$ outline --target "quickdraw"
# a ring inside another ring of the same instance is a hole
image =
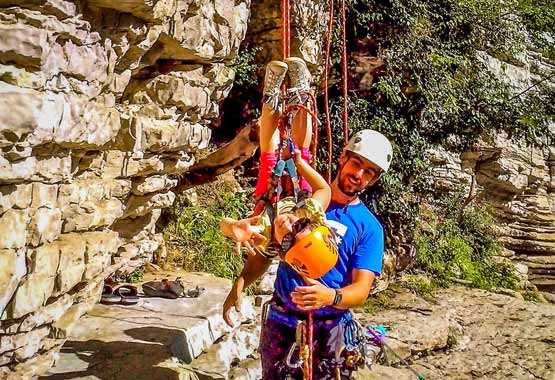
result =
[[[336,379],[340,380],[340,370],[343,366],[349,370],[357,370],[366,365],[370,369],[379,360],[381,356],[386,354],[386,350],[394,355],[399,361],[403,365],[411,371],[418,380],[425,380],[425,377],[417,372],[407,361],[402,358],[385,342],[386,330],[383,326],[370,327],[368,326],[364,328],[351,314],[346,314],[341,321],[342,333],[343,342],[336,342],[335,349],[336,351],[333,366]],[[333,336],[332,339],[338,339],[338,336]]]
[[[289,350],[285,360],[285,365],[290,369],[295,369],[302,368],[303,375],[303,379],[308,380],[312,380],[313,376],[313,365],[312,367],[313,359],[312,355],[313,347],[313,316],[312,312],[309,312],[307,321],[297,321],[296,332],[296,340],[292,345]],[[296,350],[298,350],[298,358],[296,362],[291,361]]]

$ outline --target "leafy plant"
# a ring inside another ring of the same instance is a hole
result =
[[[542,302],[542,298],[540,294],[536,291],[527,291],[522,294],[525,301],[526,301],[534,303],[540,303]]]
[[[461,210],[461,192],[453,196],[438,201],[434,208],[423,214],[424,223],[420,225],[416,232],[415,240],[417,249],[417,268],[432,275],[439,285],[447,285],[455,279],[459,279],[469,283],[474,286],[485,289],[496,287],[515,289],[519,282],[514,268],[511,263],[497,261],[493,258],[501,252],[501,246],[497,239],[493,225],[493,218],[485,205],[471,205]]]
[[[393,307],[395,304],[393,300],[392,300],[395,293],[394,287],[391,286],[382,292],[378,293],[367,299],[365,303],[361,308],[363,312],[372,314]]]
[[[409,290],[413,293],[419,296],[426,298],[431,298],[433,291],[437,289],[437,285],[432,279],[425,275],[421,274],[404,274],[399,281],[399,285]]]
[[[541,51],[544,56],[551,59],[555,59],[555,3],[550,0],[519,0],[519,6],[520,14],[527,28],[534,46]]]
[[[144,276],[144,268],[145,267],[141,266],[137,268],[132,272],[128,274],[114,278],[117,282],[130,283],[136,283],[142,281]]]
[[[189,204],[182,198],[170,213],[163,218],[168,222],[163,229],[164,237],[170,244],[175,253],[170,260],[181,265],[188,271],[198,271],[212,273],[218,276],[230,279],[236,278],[242,268],[243,259],[235,253],[233,242],[222,235],[219,230],[219,222],[225,216],[236,218],[244,217],[249,207],[245,192],[237,191],[231,183],[220,181],[197,188],[199,204]]]
[[[235,78],[234,85],[238,86],[253,85],[257,83],[256,71],[258,70],[259,66],[254,62],[256,55],[261,49],[260,47],[252,47],[254,48],[245,47],[241,51],[233,60],[231,65],[235,72]]]

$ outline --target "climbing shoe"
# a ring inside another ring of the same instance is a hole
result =
[[[270,61],[266,67],[265,79],[264,82],[263,99],[264,103],[268,104],[274,111],[280,113],[281,111],[281,85],[284,79],[288,69],[288,67],[286,63],[279,61]]]
[[[289,73],[290,85],[288,91],[288,104],[302,104],[306,102],[307,97],[306,95],[310,89],[310,86],[312,79],[311,75],[304,60],[297,57],[290,57],[285,59],[285,61],[289,68]]]
[[[183,296],[185,289],[179,277],[175,279],[177,280],[173,281],[166,279],[152,281],[142,284],[142,288],[145,295],[151,297],[158,297],[171,299],[175,299]]]

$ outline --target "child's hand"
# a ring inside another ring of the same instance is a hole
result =
[[[256,231],[255,227],[260,219],[260,215],[239,220],[235,220],[230,218],[225,218],[220,224],[222,233],[228,237],[236,241],[236,251],[239,255],[242,247],[245,247],[250,255],[256,255],[256,252],[253,246],[264,244],[266,239],[263,235]]]

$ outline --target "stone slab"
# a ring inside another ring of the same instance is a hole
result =
[[[186,289],[198,286],[204,287],[205,291],[197,298],[183,298],[172,300],[153,297],[145,297],[142,293],[139,304],[131,306],[97,304],[75,327],[61,351],[58,363],[42,380],[78,379],[82,380],[111,379],[126,380],[149,379],[198,379],[189,365],[184,364],[198,356],[223,335],[232,331],[224,322],[221,316],[222,303],[231,286],[230,281],[209,275],[181,272],[160,272],[156,275],[146,274],[144,280],[181,277]],[[255,313],[252,305],[246,298],[242,307],[242,320],[248,319],[253,320]],[[239,319],[239,315],[234,315],[235,320]]]
[[[260,330],[260,324],[255,322],[240,327],[224,337],[191,363],[191,367],[201,378],[206,377],[210,379],[215,379],[226,380],[230,377],[230,373],[233,363],[247,359],[257,348],[259,340]]]

